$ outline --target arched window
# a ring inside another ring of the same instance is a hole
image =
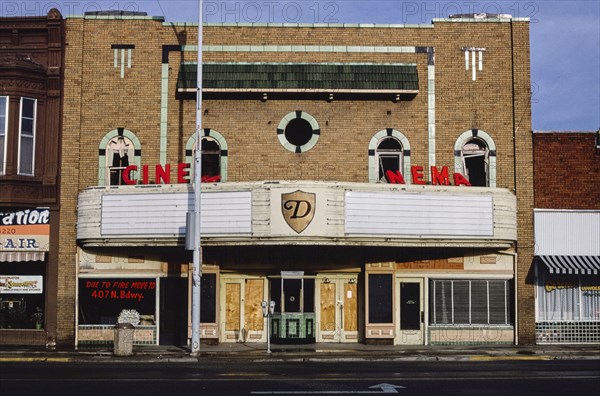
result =
[[[492,187],[496,187],[496,153],[494,141],[486,132],[477,129],[473,129],[463,133],[457,140],[455,146],[455,172],[461,173],[468,179],[472,186]]]
[[[489,171],[488,168],[489,158],[488,160],[489,151],[485,143],[478,139],[473,138],[469,140],[462,148],[461,153],[465,175],[473,187],[474,186],[488,186],[488,179],[487,175]]]
[[[202,182],[219,182],[226,181],[227,177],[227,160],[228,154],[226,141],[220,133],[211,129],[205,129],[202,138],[201,147],[202,151],[201,160]],[[193,167],[196,142],[196,135],[194,134],[188,141],[186,147],[186,162],[191,164],[191,173],[193,181]]]
[[[107,183],[112,186],[125,184],[123,180],[123,173],[128,166],[133,162],[134,154],[134,146],[130,139],[121,136],[117,136],[109,141],[106,150],[106,155]]]
[[[410,183],[410,146],[407,138],[401,132],[388,128],[377,133],[372,137],[369,146],[369,182],[374,183],[389,183],[390,181],[386,174],[388,170],[395,174],[399,172],[403,175],[405,182]]]
[[[386,183],[391,182],[386,174],[387,170],[395,173],[399,171],[402,173],[403,169],[403,152],[401,143],[395,137],[385,137],[379,141],[375,154],[377,159],[378,169],[378,180],[381,182]]]
[[[221,169],[220,162],[221,150],[217,141],[211,137],[203,137],[201,144],[201,161],[202,181],[211,181],[218,182],[221,178]]]
[[[100,144],[99,151],[99,185],[106,186],[124,185],[123,173],[129,165],[137,165],[140,170],[141,156],[141,147],[138,139],[133,133],[123,128],[118,128],[105,135]],[[129,175],[130,179],[134,179],[133,175]]]

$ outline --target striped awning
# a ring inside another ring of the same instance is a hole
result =
[[[570,274],[593,275],[598,275],[600,272],[600,256],[565,256],[548,255],[544,256],[537,256],[546,266],[551,274]]]
[[[33,261],[45,261],[45,252],[26,252],[20,251],[8,252],[4,251],[0,253],[0,262],[10,262]]]

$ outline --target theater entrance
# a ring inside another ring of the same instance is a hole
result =
[[[331,275],[319,275],[317,278],[318,290],[316,307],[318,307],[317,318],[318,327],[317,336],[317,342],[358,342],[358,288],[356,275],[345,275],[333,274]]]

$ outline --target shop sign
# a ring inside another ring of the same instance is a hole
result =
[[[316,193],[309,193],[298,190],[294,192],[281,195],[282,211],[283,216],[286,222],[296,233],[300,233],[306,229],[311,222],[313,220],[316,206]]]
[[[33,276],[11,275],[0,275],[0,294],[43,294],[43,276]]]
[[[437,166],[431,166],[431,185],[450,185],[449,171],[447,166],[443,166],[440,172]],[[424,170],[423,166],[412,165],[411,168],[412,183],[418,185],[422,185],[426,184]],[[401,172],[399,171],[392,172],[391,170],[387,170],[385,174],[387,181],[392,184],[406,184],[405,180]],[[457,172],[453,174],[453,181],[455,186],[465,185],[466,186],[471,186],[470,182],[460,173]]]
[[[600,285],[585,285],[580,287],[584,295],[590,296],[595,295],[600,295]]]
[[[578,287],[578,283],[574,280],[559,280],[557,281],[547,280],[545,284],[545,288],[546,292],[551,292],[555,290],[574,288]]]
[[[156,286],[156,280],[134,280],[112,279],[81,279],[80,288],[80,293],[84,293],[89,297],[95,300],[125,300],[138,302],[142,302],[150,292],[154,297]]]
[[[17,211],[11,210],[8,208],[0,208],[0,251],[49,251],[49,245],[50,225],[49,223],[50,211],[46,209],[28,209]]]
[[[0,225],[3,226],[32,225],[45,224],[49,224],[50,211],[46,209],[29,209],[17,211],[13,211],[7,208],[1,209],[0,207]]]
[[[125,168],[122,174],[122,180],[124,184],[131,185],[141,184],[146,185],[151,184],[171,184],[172,180],[177,182],[177,184],[188,184],[191,182],[190,177],[191,176],[190,172],[191,164],[187,163],[178,163],[176,167],[175,178],[172,179],[171,174],[172,173],[171,164],[164,164],[166,165],[157,164],[153,166],[153,171],[151,171],[149,165],[142,165],[138,181],[134,175],[140,171],[137,165],[131,165]],[[209,183],[220,182],[221,178],[220,176],[211,176],[205,175],[201,177],[201,182]],[[153,179],[150,178],[154,175]]]
[[[575,288],[579,287],[579,282],[575,280],[560,280],[556,281],[548,280],[545,284],[545,292],[551,292],[555,290],[568,289]],[[585,295],[589,295],[600,294],[600,285],[581,285],[580,289]]]
[[[171,164],[157,164],[153,166],[153,172],[149,165],[142,165],[140,172],[138,165],[131,165],[125,168],[122,174],[122,180],[124,184],[131,185],[141,184],[146,185],[151,183],[156,184],[171,184],[172,180],[180,184],[190,183],[190,173],[191,164],[187,163],[179,163],[176,165],[175,178],[171,177],[172,169]],[[451,180],[449,174],[448,167],[444,166],[440,169],[436,166],[431,166],[430,171],[432,185],[451,185]],[[425,179],[425,171],[423,166],[412,165],[411,169],[412,183],[418,185],[423,185],[427,183]],[[387,170],[385,176],[388,183],[397,184],[406,184],[403,174],[399,170],[395,171]],[[454,186],[466,185],[464,186],[471,186],[470,181],[460,173],[455,172],[452,179]],[[201,182],[220,182],[220,176],[202,176]],[[136,178],[136,173],[141,173]]]

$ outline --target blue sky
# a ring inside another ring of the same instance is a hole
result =
[[[443,18],[450,14],[482,12],[511,14],[516,17],[529,17],[531,21],[531,53],[532,117],[534,130],[597,130],[600,126],[600,0],[539,0],[535,1],[515,0],[445,0],[439,1],[417,0],[204,0],[204,21],[209,22],[285,22],[320,23],[431,23],[432,18]],[[62,1],[2,0],[0,4],[0,16],[7,17],[21,15],[41,15],[54,6],[59,8],[64,16],[80,15],[87,11],[114,9],[146,12],[150,15],[163,16],[170,22],[197,22],[199,0],[100,0],[90,1],[66,0]]]

